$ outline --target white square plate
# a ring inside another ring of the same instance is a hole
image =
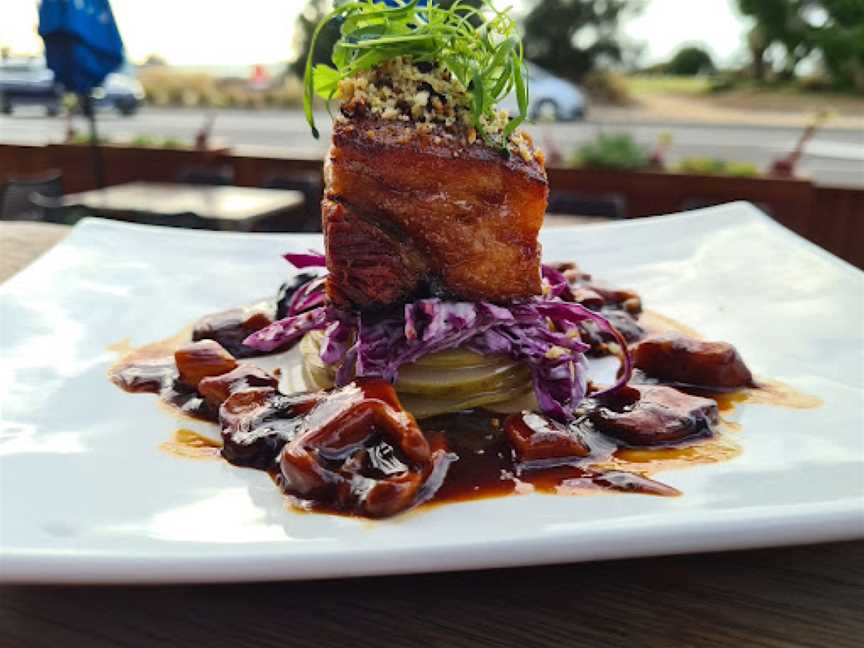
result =
[[[728,462],[662,473],[660,479],[685,493],[677,498],[606,494],[580,497],[528,495],[438,506],[379,522],[291,511],[266,474],[214,461],[183,460],[157,449],[180,424],[150,396],[125,394],[108,382],[105,372],[116,356],[107,347],[127,337],[135,346],[169,336],[201,315],[272,294],[289,272],[281,252],[322,247],[316,235],[244,235],[176,230],[86,219],[57,247],[0,288],[3,356],[0,368],[0,579],[7,582],[196,582],[348,576],[578,561],[845,539],[864,536],[864,377],[864,274],[781,228],[750,205],[739,203],[685,214],[544,232],[545,259],[574,259],[595,275],[638,290],[647,305],[693,327],[709,338],[734,342],[757,375],[778,379],[825,402],[810,411],[749,404],[735,410],[744,453]]]

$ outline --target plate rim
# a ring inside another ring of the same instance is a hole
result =
[[[359,555],[346,552],[344,547],[316,552],[311,562],[308,554],[284,552],[285,543],[267,544],[283,550],[261,550],[233,555],[210,554],[199,556],[173,555],[166,557],[105,550],[89,552],[6,548],[0,532],[0,584],[74,584],[201,583],[318,579],[496,568],[758,548],[864,538],[864,500],[845,499],[834,502],[774,505],[742,510],[714,511],[690,510],[686,519],[671,515],[661,526],[640,524],[641,519],[626,519],[614,529],[592,529],[590,551],[582,551],[585,540],[570,531],[551,536],[456,543],[425,549],[420,557],[412,548],[363,548]],[[703,218],[717,214],[767,223],[796,245],[801,245],[846,272],[851,270],[857,279],[864,279],[864,272],[778,223],[749,202],[738,201],[688,212],[580,225],[579,230],[647,226],[654,222]],[[186,230],[88,217],[77,223],[63,240],[0,285],[0,295],[19,281],[46,256],[92,229],[145,230],[157,235],[182,233],[185,238],[210,237],[274,240],[274,234]],[[275,235],[296,240],[321,241],[321,234],[287,233]],[[706,518],[697,527],[692,516],[698,512]],[[218,543],[223,547],[241,547],[245,545]],[[611,536],[607,545],[601,537],[607,534]],[[551,497],[538,494],[529,497]]]
[[[822,504],[796,505],[794,514],[779,513],[775,505],[767,516],[760,510],[712,512],[697,529],[692,520],[659,526],[638,524],[592,531],[590,537],[580,538],[578,534],[564,533],[536,540],[512,539],[429,547],[419,557],[413,547],[364,549],[358,555],[341,548],[316,552],[311,560],[308,554],[287,554],[279,551],[229,555],[213,554],[196,557],[133,555],[109,551],[55,553],[44,550],[16,550],[0,553],[0,583],[7,585],[36,584],[176,584],[284,581],[429,573],[547,565],[751,549],[864,539],[864,506],[844,500],[829,506]],[[588,546],[592,551],[578,553]],[[532,495],[536,497],[555,497],[551,495]]]

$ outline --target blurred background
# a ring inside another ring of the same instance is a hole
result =
[[[530,131],[546,152],[552,190],[550,224],[645,216],[742,199],[756,203],[782,223],[859,265],[864,263],[864,24],[864,0],[509,0],[522,27],[531,80]],[[32,0],[4,0],[0,19],[0,182],[29,181],[25,200],[3,207],[4,219],[19,216],[71,222],[85,212],[161,224],[279,231],[315,230],[321,166],[329,132],[313,140],[302,116],[301,75],[313,25],[334,5],[330,0],[247,0],[242,4],[201,0],[114,0],[109,4],[125,49],[124,62],[87,93],[70,94],[46,63],[43,38],[39,34],[39,3]],[[229,187],[291,192],[295,199],[259,217],[234,219],[203,213],[189,186],[198,187],[199,199],[245,200],[227,193]],[[177,184],[187,197],[174,196],[173,213],[156,213],[146,183]],[[84,195],[132,183],[121,197]],[[325,34],[316,57],[325,60],[335,33]],[[75,0],[64,4],[90,6],[95,0]],[[329,124],[322,105],[320,124]],[[88,117],[97,123],[95,139]],[[52,180],[53,189],[37,183]]]

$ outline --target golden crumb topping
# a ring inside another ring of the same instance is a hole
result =
[[[389,60],[374,68],[362,71],[339,82],[337,98],[341,100],[341,110],[344,117],[366,116],[387,120],[402,121],[412,125],[420,131],[427,131],[437,125],[452,133],[464,136],[466,145],[473,145],[478,139],[478,133],[473,126],[471,110],[471,98],[467,89],[445,69],[429,63],[414,63],[404,57]],[[537,159],[542,165],[543,157],[527,133],[517,130],[509,137],[507,148],[527,161]],[[480,119],[483,128],[491,139],[499,144],[509,120],[508,110],[498,108],[491,116],[483,115]]]

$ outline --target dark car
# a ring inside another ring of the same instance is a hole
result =
[[[64,93],[62,87],[55,83],[53,72],[39,59],[0,62],[0,110],[6,114],[11,114],[17,106],[28,105],[38,105],[44,107],[48,115],[53,116],[59,113],[62,106]],[[112,109],[123,115],[132,115],[137,111],[144,97],[144,92],[131,67],[125,66],[117,72],[108,75],[103,84],[92,92],[94,104],[97,109]]]
[[[108,75],[101,87],[97,88],[93,91],[93,97],[96,107],[102,109],[113,109],[123,115],[132,115],[138,110],[145,96],[141,83],[135,78],[134,73],[129,66],[125,66],[117,72]]]
[[[53,73],[45,67],[44,63],[34,59],[10,60],[0,62],[0,110],[5,114],[11,114],[17,105],[35,105],[44,107],[48,115],[52,116],[59,113],[62,103],[63,92],[54,82]]]

